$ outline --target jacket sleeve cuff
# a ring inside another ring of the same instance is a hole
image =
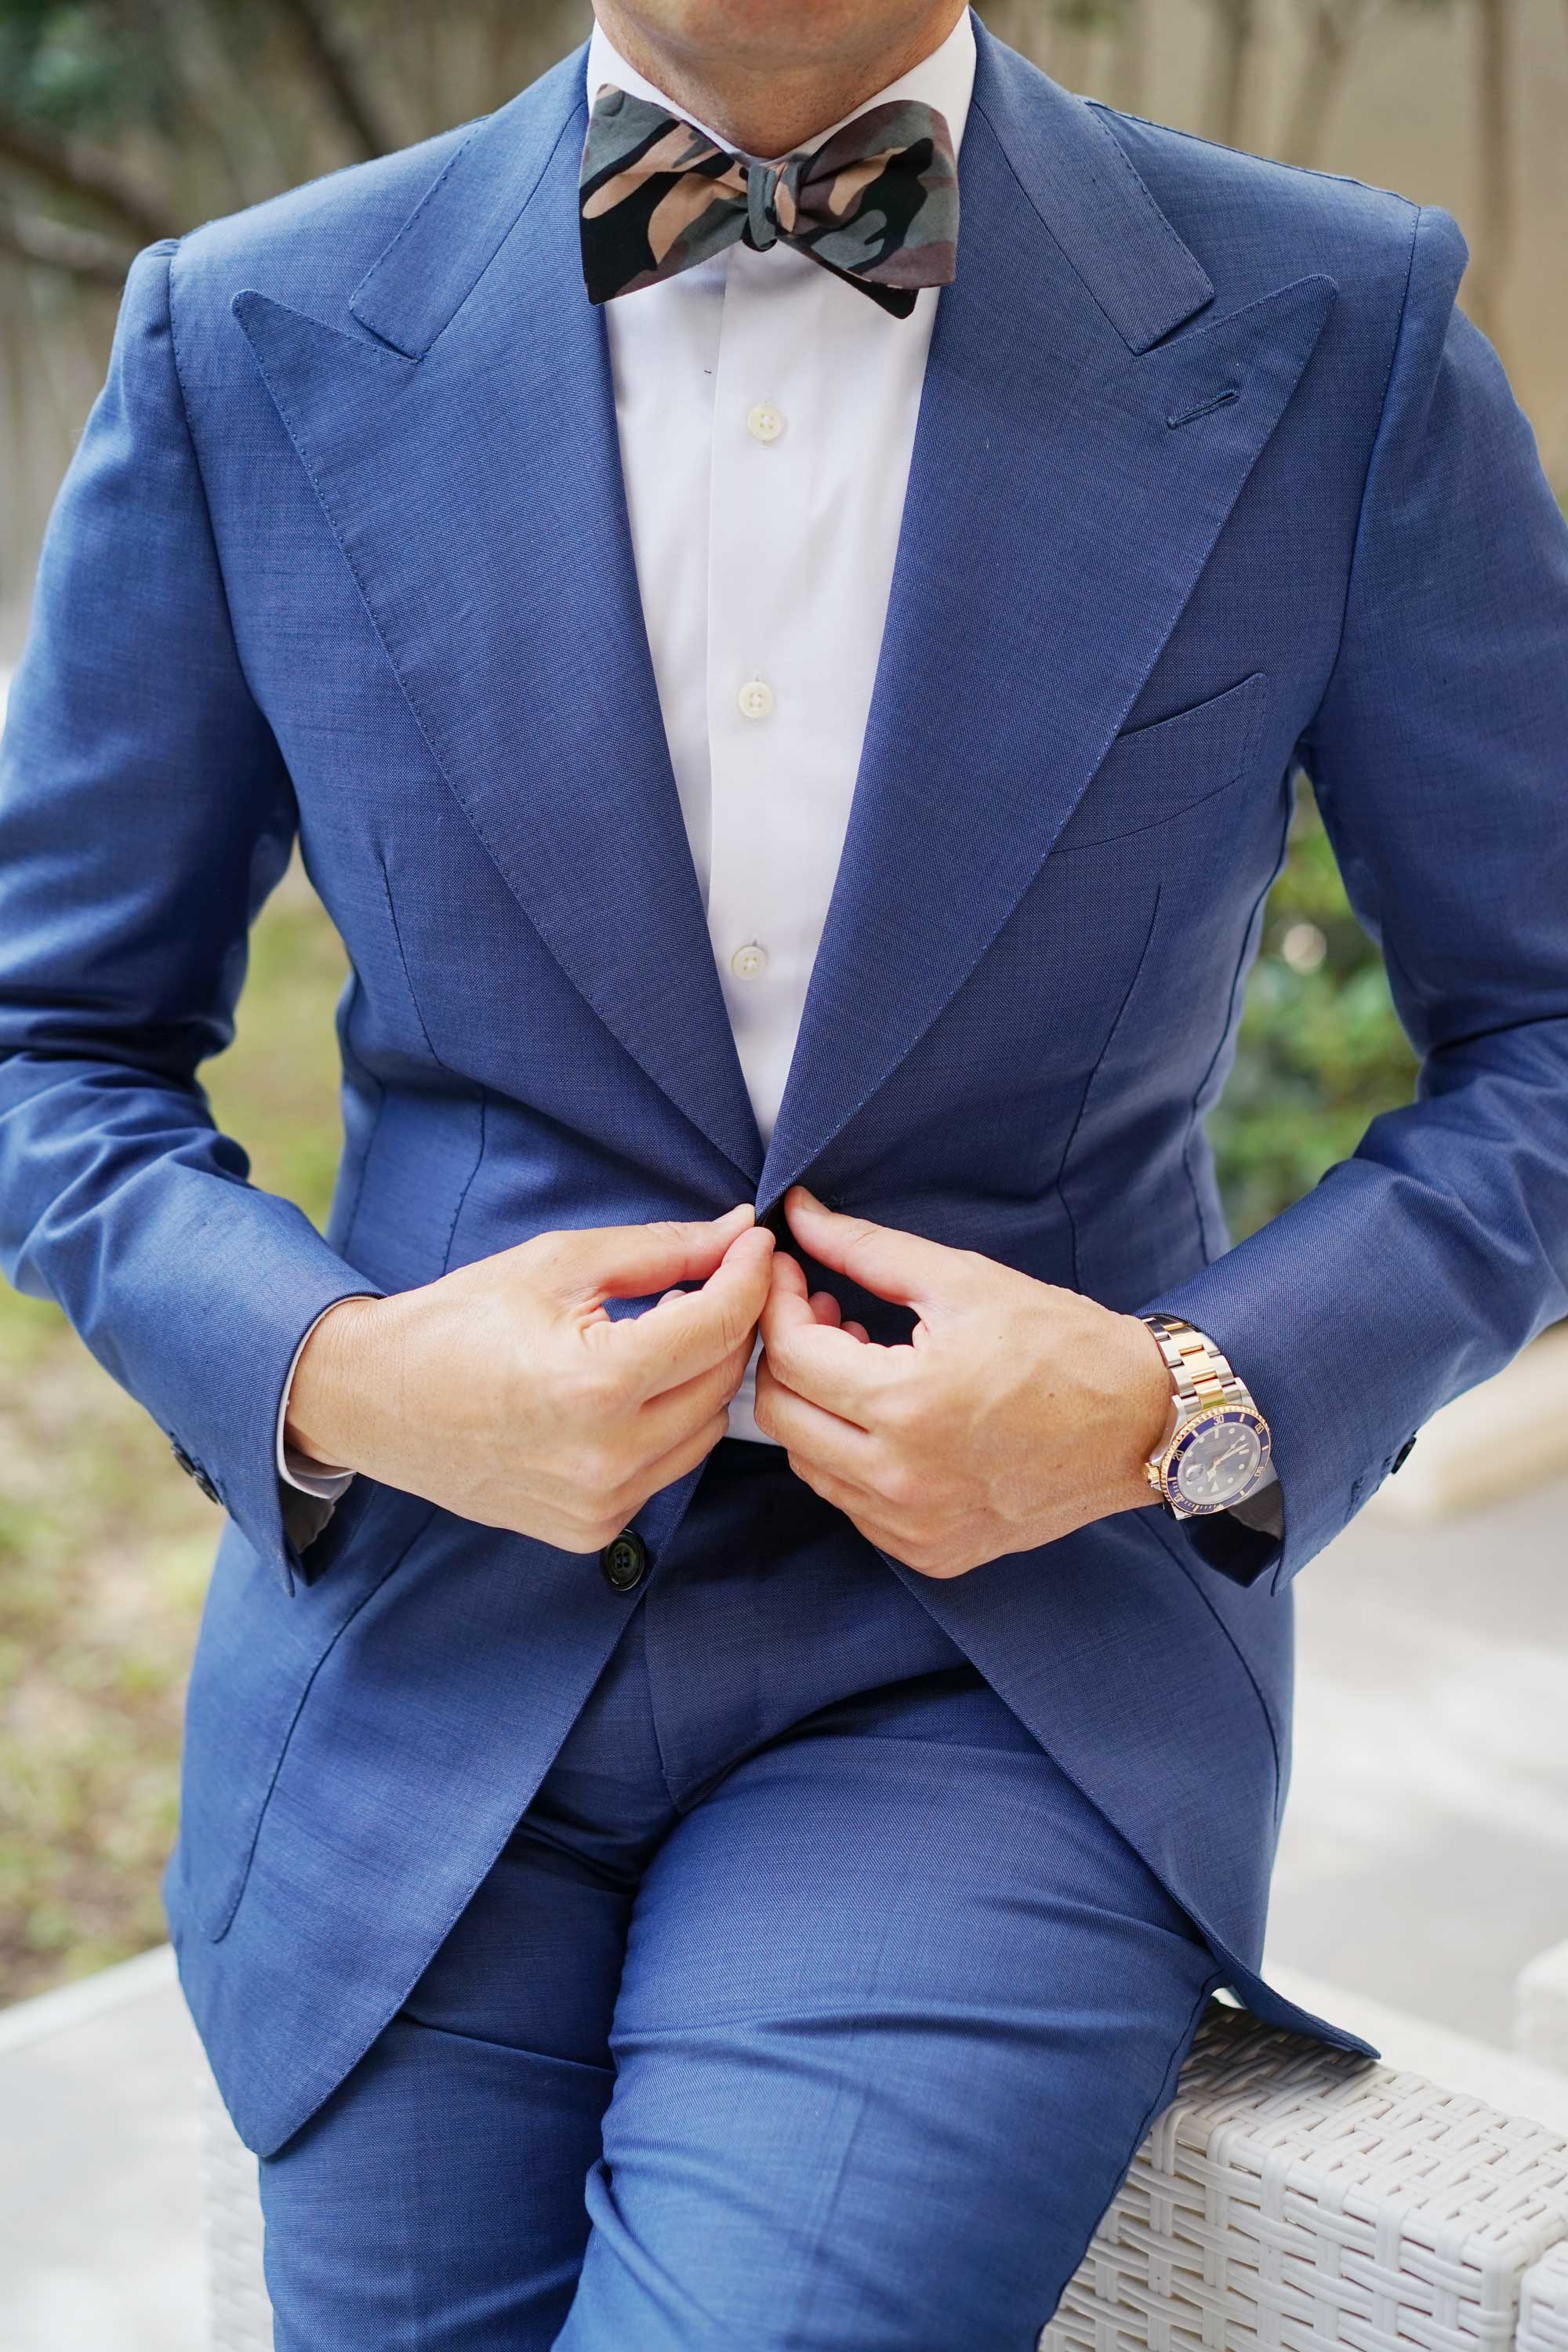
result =
[[[330,1307],[313,1319],[294,1351],[279,1403],[276,1429],[276,1457],[278,1475],[284,1484],[303,1495],[329,1504],[337,1502],[350,1486],[354,1474],[316,1463],[310,1456],[287,1444],[286,1425],[294,1379],[301,1354]]]
[[[178,1460],[210,1498],[222,1506],[257,1555],[291,1593],[301,1570],[301,1554],[331,1516],[331,1498],[305,1495],[279,1475],[278,1448],[283,1398],[304,1338],[329,1307],[350,1297],[368,1295],[364,1278],[335,1254],[303,1216],[285,1204],[247,1191],[234,1196],[247,1210],[246,1276],[231,1289],[227,1252],[218,1250],[197,1265],[187,1256],[179,1317],[178,1364],[165,1341],[155,1380],[133,1375],[149,1368],[111,1365],[162,1420]]]
[[[1407,1281],[1373,1279],[1387,1216],[1375,1171],[1352,1160],[1267,1226],[1139,1311],[1179,1316],[1208,1334],[1242,1376],[1270,1428],[1282,1523],[1274,1534],[1247,1525],[1234,1512],[1184,1524],[1183,1532],[1206,1564],[1245,1585],[1268,1577],[1277,1591],[1335,1537],[1405,1458],[1423,1421],[1465,1381],[1433,1341],[1434,1304],[1421,1296],[1418,1266],[1410,1265]],[[1342,1269],[1360,1268],[1359,1285]]]

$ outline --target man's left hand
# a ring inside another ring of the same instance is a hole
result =
[[[1170,1377],[1151,1332],[1136,1319],[973,1254],[830,1211],[798,1185],[785,1197],[786,1220],[805,1253],[876,1297],[911,1307],[919,1317],[910,1343],[879,1347],[824,1293],[811,1295],[799,1261],[778,1252],[761,1325],[765,1351],[757,1372],[756,1419],[763,1433],[785,1448],[795,1473],[892,1558],[925,1575],[952,1579],[999,1556],[1044,1545],[1099,1518],[1152,1502],[1142,1465],[1160,1443],[1170,1415]]]

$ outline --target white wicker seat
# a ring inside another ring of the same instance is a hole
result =
[[[1527,2274],[1522,2285],[1518,2342],[1521,2352],[1568,2352],[1568,2240],[1557,2244]]]
[[[1156,2121],[1039,2345],[1039,2352],[1313,2352],[1333,2345],[1365,2352],[1568,2352],[1568,2139],[1424,2079],[1266,2026],[1218,2002],[1205,2020],[1173,2102]],[[209,2088],[205,2171],[211,2309],[209,2352],[271,2352],[271,2327],[262,2276],[255,2168]]]
[[[1516,2342],[1526,2276],[1568,2236],[1568,2143],[1542,2125],[1504,2116],[1478,2099],[1274,2029],[1216,2003],[1205,2021],[1173,2101],[1154,2125],[1039,2345],[1044,2352],[1189,2352],[1189,2347],[1282,2347],[1293,2352],[1342,2344],[1363,2352],[1500,2352]],[[1568,2352],[1568,2333],[1539,2334],[1533,2352]],[[1568,2270],[1561,2272],[1563,2303],[1542,2305],[1563,2331]]]

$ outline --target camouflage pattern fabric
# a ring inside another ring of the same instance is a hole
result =
[[[584,270],[589,298],[595,305],[662,281],[740,241],[762,252],[777,242],[792,245],[900,318],[910,314],[919,288],[949,284],[954,276],[959,204],[955,154],[946,120],[922,102],[893,100],[872,108],[839,130],[816,152],[798,152],[773,165],[748,162],[717,146],[707,135],[653,103],[606,85],[595,97],[584,152],[580,184]]]

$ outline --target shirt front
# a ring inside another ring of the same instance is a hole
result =
[[[645,625],[676,784],[741,1066],[764,1144],[777,1117],[845,839],[884,631],[938,290],[924,289],[903,320],[783,242],[761,254],[742,244],[605,309],[622,468]],[[917,99],[944,116],[957,150],[968,114],[976,54],[967,8],[939,49],[854,111],[890,100]],[[585,68],[589,102],[606,84],[681,113],[595,29]],[[731,1434],[760,1437],[752,1414],[753,1368],[731,1409]],[[839,124],[803,143],[815,151]]]

